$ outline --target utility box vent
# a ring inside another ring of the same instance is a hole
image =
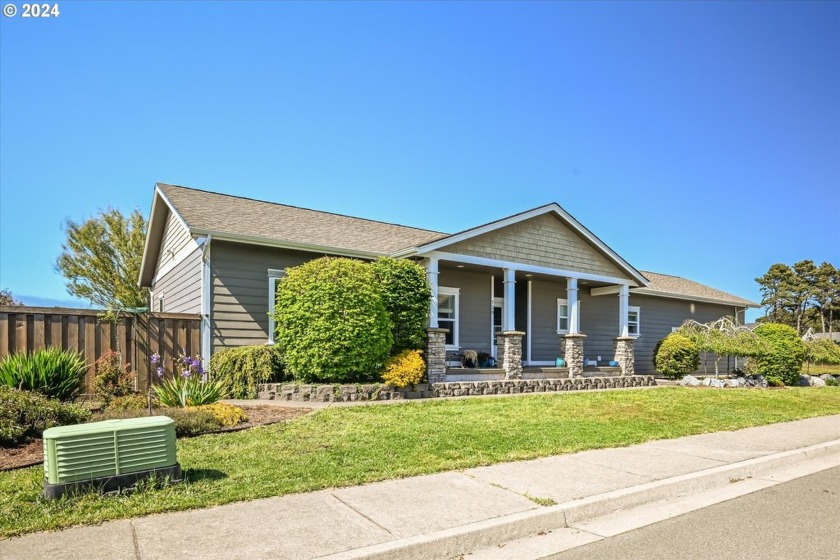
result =
[[[52,428],[48,429],[43,433],[45,482],[44,495],[49,498],[59,497],[70,489],[82,487],[93,487],[102,491],[111,491],[132,486],[139,480],[154,475],[166,477],[173,481],[181,480],[181,471],[176,459],[175,425],[173,420],[165,416],[156,416],[119,420],[113,420]]]

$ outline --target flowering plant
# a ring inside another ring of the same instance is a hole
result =
[[[161,382],[153,387],[162,405],[172,407],[200,406],[213,403],[219,400],[223,392],[223,383],[216,381],[209,381],[208,372],[203,369],[199,358],[189,356],[182,350],[180,356],[174,360],[174,370],[176,374],[170,379],[163,379],[164,368],[160,365],[161,357],[157,354],[153,354],[150,358],[152,364],[157,366],[156,372]]]

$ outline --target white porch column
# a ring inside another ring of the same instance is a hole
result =
[[[515,286],[516,282],[515,277],[515,270],[506,268],[504,271],[504,312],[503,331],[515,331]]]
[[[569,317],[568,318],[568,334],[577,334],[580,332],[579,319],[578,278],[567,277],[567,304]]]
[[[629,337],[629,286],[623,283],[619,288],[619,337]]]
[[[427,260],[426,265],[427,279],[431,288],[431,295],[429,305],[429,328],[438,328],[438,277],[439,273],[438,258],[432,257]]]

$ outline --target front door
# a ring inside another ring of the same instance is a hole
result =
[[[502,331],[502,324],[504,309],[504,298],[499,298],[493,297],[492,318],[492,338],[491,342],[492,352],[493,359],[497,359],[497,354],[496,335]]]

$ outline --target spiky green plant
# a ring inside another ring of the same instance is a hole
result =
[[[64,401],[71,400],[79,393],[87,366],[83,357],[80,353],[53,347],[49,347],[29,353],[12,353],[0,362],[0,384],[19,389],[38,392],[46,396]]]

